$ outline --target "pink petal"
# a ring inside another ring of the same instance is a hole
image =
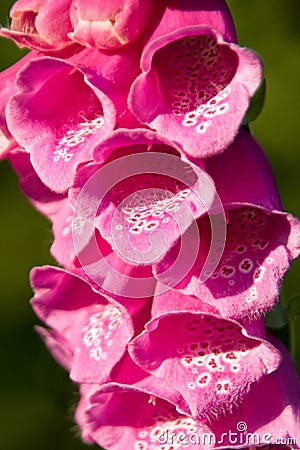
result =
[[[37,32],[45,41],[55,45],[59,47],[65,45],[69,40],[67,35],[71,28],[71,24],[69,16],[69,8],[72,0],[48,0],[43,6],[39,12],[37,16],[35,21],[35,25]]]
[[[152,320],[146,326],[146,331],[134,339],[129,345],[129,352],[135,363],[155,376],[169,383],[180,392],[190,407],[193,417],[198,418],[210,418],[226,412],[231,409],[232,405],[240,403],[249,389],[265,375],[274,371],[279,365],[281,358],[279,352],[266,341],[250,336],[237,322],[227,321],[222,318],[196,312],[171,312]]]
[[[81,254],[77,254],[78,258],[78,263],[98,287],[109,295],[135,300],[147,297],[151,297],[155,291],[156,281],[152,273],[151,266],[138,266],[127,263],[119,257],[117,253],[113,251],[110,245],[96,232],[96,237],[92,238],[87,247],[83,250]],[[77,247],[77,239],[74,246]]]
[[[149,130],[126,130],[119,129],[95,148],[94,158],[101,162],[88,164],[78,170],[74,187],[70,191],[70,197],[79,220],[84,219],[90,226],[89,236],[95,234],[95,227],[99,229],[102,238],[106,239],[117,260],[123,259],[123,263],[114,261],[113,253],[108,264],[124,269],[127,264],[126,273],[123,271],[123,281],[117,281],[118,275],[107,266],[109,276],[103,279],[103,257],[111,253],[110,249],[104,250],[104,256],[101,251],[103,244],[93,238],[93,258],[85,253],[85,261],[79,256],[80,263],[94,280],[104,288],[103,282],[109,281],[111,274],[115,280],[113,292],[119,295],[118,287],[123,285],[124,278],[131,272],[132,277],[147,268],[148,274],[141,282],[147,283],[138,287],[132,278],[129,282],[134,289],[131,293],[127,292],[126,296],[132,297],[153,295],[146,288],[148,281],[152,284],[153,276],[150,267],[155,260],[165,256],[168,250],[181,235],[186,236],[185,232],[187,228],[198,234],[195,219],[214,206],[216,198],[214,185],[211,180],[201,169],[189,164],[176,157],[176,146]],[[85,238],[87,231],[82,235],[75,233],[74,237],[75,247],[81,249],[86,245]],[[157,234],[151,234],[147,227],[148,223],[153,224]],[[192,253],[197,257],[197,245]],[[122,289],[122,296],[126,295]]]
[[[202,301],[202,300],[196,297],[186,295],[176,289],[170,289],[170,290],[161,294],[155,293],[153,300],[151,313],[153,318],[159,317],[169,313],[179,311],[184,312],[182,311],[198,312],[200,311],[204,313],[218,315],[218,310],[211,305]]]
[[[77,166],[82,162],[91,160],[91,155],[94,144],[101,139],[113,129],[115,122],[115,111],[113,105],[105,94],[86,80],[83,73],[64,61],[51,58],[42,58],[32,62],[20,73],[18,81],[21,92],[12,97],[7,106],[7,119],[9,128],[15,138],[25,149],[31,153],[31,161],[37,173],[43,182],[51,189],[57,192],[63,192],[72,184]]]
[[[70,377],[75,381],[80,382],[103,382],[109,380],[111,370],[123,355],[127,345],[133,334],[133,328],[131,319],[126,311],[121,305],[93,290],[91,286],[81,279],[62,269],[46,266],[32,270],[31,279],[35,295],[32,301],[33,308],[38,317],[58,335],[66,339],[73,355]],[[55,350],[54,356],[58,355]]]

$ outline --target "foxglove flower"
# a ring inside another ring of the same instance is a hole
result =
[[[249,104],[250,99],[260,84],[262,77],[262,62],[256,53],[246,48],[242,48],[233,42],[236,34],[232,31],[231,18],[227,13],[227,8],[224,2],[217,2],[216,11],[210,2],[194,2],[189,10],[185,10],[184,2],[171,2],[161,21],[145,45],[141,58],[142,73],[133,83],[129,96],[129,106],[140,122],[145,123],[167,137],[181,143],[187,156],[193,159],[203,158],[223,151],[232,142],[238,131]]]
[[[112,131],[116,124],[126,112],[126,98],[128,87],[135,76],[137,68],[135,54],[126,50],[121,54],[108,56],[96,51],[87,50],[72,58],[72,62],[50,57],[43,58],[33,61],[19,73],[17,83],[19,91],[8,102],[6,109],[6,117],[9,129],[18,143],[30,153],[32,165],[45,185],[55,192],[64,192],[72,185],[77,166],[82,163],[92,160],[92,154],[94,146]],[[130,68],[124,73],[124,62],[130,63]],[[119,77],[123,78],[118,82]]]
[[[71,192],[76,194],[82,195],[75,208],[87,211],[88,202],[92,205],[97,202],[102,206],[94,211],[95,224],[101,235],[113,246],[117,246],[119,252],[125,260],[137,264],[149,264],[159,260],[172,245],[199,216],[206,213],[206,207],[210,207],[215,195],[212,180],[201,178],[202,173],[195,172],[189,163],[184,163],[178,156],[178,147],[170,141],[149,130],[138,129],[132,130],[120,129],[95,148],[93,156],[97,164],[93,163],[84,167],[78,171],[77,179]],[[92,172],[98,172],[97,177],[100,182],[90,181]],[[97,185],[94,191],[83,186],[87,183]],[[101,163],[109,156],[110,165],[102,167]],[[204,181],[210,182],[212,186],[205,186]],[[197,192],[201,193],[198,198]]]
[[[48,51],[59,50],[73,43],[68,39],[68,34],[72,29],[69,15],[69,11],[71,0],[17,0],[11,8],[10,14],[12,21],[10,29],[1,28],[0,35],[12,39],[21,47],[28,47],[43,51]]]
[[[145,325],[145,331],[135,338],[129,345],[129,353],[136,364],[159,379],[170,384],[179,391],[189,407],[191,415],[197,419],[210,418],[221,413],[229,412],[232,406],[240,403],[251,387],[265,375],[274,371],[279,365],[281,358],[279,352],[264,340],[264,325],[262,320],[241,324],[236,322],[228,321],[211,313],[207,314],[205,306],[194,297],[185,296],[175,291],[168,291],[168,293],[154,297],[152,317],[151,321]]]
[[[72,23],[73,29],[68,35],[73,40],[83,45],[96,48],[109,49],[114,49],[128,44],[135,40],[144,30],[152,14],[155,13],[154,4],[154,0],[147,0],[146,2],[142,0],[118,0],[108,1],[98,0],[91,2],[84,0],[73,0],[70,9],[70,18]]]

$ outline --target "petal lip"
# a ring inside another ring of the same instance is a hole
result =
[[[123,308],[125,313],[124,308],[118,299],[113,298],[100,290],[98,285],[94,283],[86,274],[82,269],[74,268],[69,268],[67,269],[60,267],[48,265],[44,265],[42,266],[37,266],[32,268],[30,272],[30,282],[33,289],[37,287],[44,289],[51,290],[57,283],[57,277],[62,277],[60,276],[66,275],[71,277],[82,282],[90,288],[95,294],[100,295],[105,298],[110,302],[117,307]],[[34,302],[34,298],[30,301]]]
[[[97,392],[92,395],[91,400],[92,402],[96,400],[98,395],[102,393],[121,392],[129,391],[134,392],[152,395],[164,400],[173,405],[180,414],[190,414],[189,408],[185,401],[182,397],[180,393],[178,392],[170,385],[167,388],[171,394],[171,396],[163,393],[164,389],[163,390],[160,384],[160,380],[150,375],[146,379],[136,383],[133,385],[126,384],[112,381],[107,383],[104,383],[98,387]]]
[[[124,147],[132,145],[155,144],[162,144],[167,146],[172,147],[180,154],[181,150],[181,145],[175,141],[172,140],[152,130],[145,128],[136,128],[132,129],[124,128],[118,128],[109,136],[102,141],[97,145],[96,145],[93,153],[93,157],[96,162],[104,162],[106,158],[110,155],[112,151],[119,147]]]
[[[154,56],[156,52],[168,44],[181,39],[185,37],[199,35],[208,35],[213,36],[217,38],[217,44],[223,44],[227,45],[231,48],[232,47],[235,51],[242,48],[238,46],[238,45],[226,42],[223,37],[219,32],[208,26],[202,25],[198,25],[184,26],[170,32],[153,40],[146,44],[143,50],[141,57],[140,64],[142,71],[146,73],[150,71],[153,61]]]
[[[129,347],[131,347],[131,344],[138,338],[143,335],[156,329],[160,319],[187,314],[191,314],[197,316],[202,316],[211,317],[220,320],[225,320],[238,326],[241,330],[242,334],[246,337],[253,339],[266,344],[270,349],[274,349],[275,346],[266,340],[265,336],[261,332],[261,326],[262,322],[261,319],[256,320],[256,323],[251,320],[242,320],[231,318],[225,318],[221,313],[208,312],[195,309],[194,311],[190,309],[179,309],[167,311],[158,314],[145,324],[145,330],[137,336],[132,340]],[[281,355],[278,359],[278,366],[282,360],[282,356],[280,352],[276,352]],[[272,371],[276,369],[271,369]]]

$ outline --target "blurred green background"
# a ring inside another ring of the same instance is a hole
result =
[[[2,213],[0,222],[1,242],[0,246],[1,258],[1,313],[0,334],[1,338],[0,403],[0,450],[62,450],[87,448],[78,440],[72,417],[77,398],[76,388],[70,383],[66,374],[52,359],[33,329],[37,321],[30,308],[28,301],[32,294],[28,281],[29,270],[35,265],[41,265],[53,262],[49,254],[51,242],[51,228],[47,220],[34,210],[18,188],[17,179],[7,162],[0,162],[0,194]],[[267,83],[267,95],[264,110],[252,127],[254,134],[267,153],[275,174],[285,209],[300,217],[299,193],[300,159],[299,143],[300,135],[300,54],[300,29],[299,25],[300,7],[298,0],[270,0],[266,1],[256,0],[247,1],[229,0],[229,4],[235,20],[240,44],[255,49],[264,60]],[[21,52],[12,42],[0,39],[0,69],[4,69],[20,58]],[[299,293],[300,265],[300,260],[293,265],[284,282],[283,298],[287,299]],[[5,27],[8,23],[8,12],[13,1],[1,0],[0,9],[0,24]]]

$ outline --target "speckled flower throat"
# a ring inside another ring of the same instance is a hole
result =
[[[218,44],[214,36],[204,34],[199,36],[191,36],[180,39],[167,45],[155,54],[155,63],[161,82],[161,88],[166,103],[173,113],[180,117],[182,126],[197,126],[197,131],[202,134],[209,125],[208,120],[227,111],[228,105],[226,98],[230,92],[230,83],[235,73],[237,65],[237,56],[228,47]]]

